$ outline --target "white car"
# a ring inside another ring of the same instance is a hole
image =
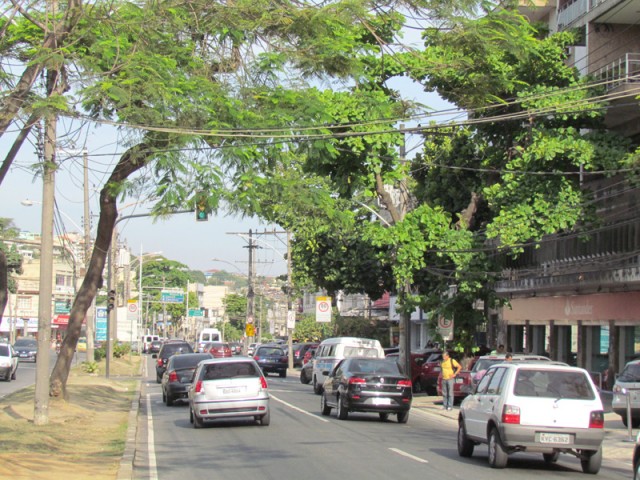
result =
[[[515,361],[497,364],[490,367],[480,381],[476,390],[464,399],[461,405],[458,420],[458,454],[463,457],[470,457],[477,443],[488,444],[488,461],[492,468],[504,468],[507,464],[509,455],[518,452],[542,453],[545,462],[550,463],[556,462],[560,453],[572,454],[580,460],[583,472],[594,474],[600,470],[602,459],[602,444],[605,432],[603,406],[593,381],[585,369],[549,362],[520,362]]]
[[[619,415],[624,425],[628,426],[629,421],[627,407],[627,400],[629,402],[631,416],[630,420],[632,429],[640,427],[640,360],[634,360],[627,363],[620,375],[616,378],[613,390],[612,408],[615,413]]]
[[[11,345],[7,343],[0,343],[0,375],[7,381],[15,380],[19,361],[18,356]]]
[[[202,361],[198,365],[194,374],[188,393],[190,416],[190,420],[195,428],[201,428],[205,421],[228,418],[245,417],[253,418],[263,426],[268,426],[270,422],[269,392],[267,382],[261,370],[256,361],[248,357],[226,357]]]

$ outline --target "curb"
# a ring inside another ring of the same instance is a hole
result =
[[[116,480],[129,480],[133,479],[133,473],[136,449],[136,444],[138,425],[138,415],[140,406],[142,379],[136,380],[136,392],[132,401],[128,417],[128,426],[126,434],[125,448],[119,464]],[[146,361],[142,360],[140,367],[140,377],[145,379],[146,373]]]

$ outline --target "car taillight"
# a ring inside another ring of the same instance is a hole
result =
[[[520,408],[516,406],[510,405],[504,405],[502,415],[502,422],[506,424],[520,424]]]
[[[195,389],[195,393],[200,393],[202,390],[202,382],[203,381],[199,380],[196,382]]]
[[[256,354],[253,358],[255,359],[253,360],[259,361],[260,359],[261,358],[257,355]]]
[[[590,415],[589,426],[589,428],[604,428],[604,415],[603,411],[592,411]]]
[[[411,388],[412,387],[412,383],[410,379],[409,381],[408,379],[406,380],[400,380],[397,382],[397,386],[400,387],[407,387]]]
[[[159,367],[163,366],[163,360],[160,358],[157,359],[157,364]]]
[[[267,389],[268,387],[268,385],[265,377],[263,376],[260,377],[261,382],[261,386],[263,389]]]
[[[348,383],[351,384],[366,384],[366,380],[363,378],[357,377],[354,377],[350,378]]]
[[[169,382],[178,382],[178,376],[176,372],[175,371],[171,371],[168,378],[169,380]]]

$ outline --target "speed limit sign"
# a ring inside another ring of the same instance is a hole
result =
[[[331,322],[331,297],[316,297],[316,322]]]

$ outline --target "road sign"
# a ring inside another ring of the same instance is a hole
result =
[[[161,301],[165,303],[184,303],[184,292],[161,291]]]
[[[438,332],[444,340],[453,340],[453,336],[454,324],[453,320],[441,316],[438,320],[438,324],[437,328]]]
[[[188,316],[191,317],[204,317],[202,309],[198,308],[194,308],[196,309],[189,309]]]
[[[137,300],[128,300],[127,309],[127,319],[130,321],[134,321],[138,319],[138,305]]]
[[[247,337],[254,337],[255,335],[255,328],[253,324],[248,324],[250,323],[246,324],[245,333]]]
[[[246,321],[247,324],[252,324],[254,323],[254,319],[253,315],[248,315]]]
[[[316,299],[316,322],[331,322],[331,297],[322,297],[318,296]]]

